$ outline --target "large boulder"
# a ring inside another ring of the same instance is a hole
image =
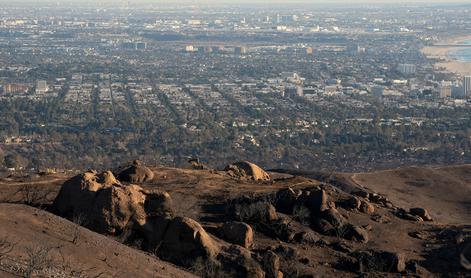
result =
[[[263,259],[263,266],[265,270],[266,274],[265,278],[278,278],[280,275],[280,269],[281,265],[279,256],[275,253],[272,251],[268,251],[264,254]]]
[[[347,222],[345,218],[345,217],[342,216],[337,209],[333,208],[332,208],[325,211],[321,214],[321,217],[327,221],[332,225],[335,227],[340,227],[346,224]]]
[[[370,272],[374,271],[387,272],[401,272],[405,271],[406,265],[406,260],[405,256],[401,253],[390,252],[384,251],[379,252],[377,251],[365,250],[367,251],[358,251],[352,254],[356,261],[356,271],[361,272]]]
[[[359,210],[361,205],[361,200],[357,197],[353,196],[348,199],[349,200],[344,201],[344,206],[346,209],[355,210]]]
[[[173,205],[173,201],[169,193],[161,190],[155,189],[146,189],[142,191],[146,197],[144,205],[145,211],[148,217],[160,216],[169,217],[173,217],[174,213]]]
[[[248,249],[252,247],[253,243],[254,235],[253,230],[250,225],[242,222],[225,222],[221,228],[221,234],[223,238],[227,241],[231,243],[236,244]]]
[[[251,179],[259,181],[268,181],[271,179],[269,174],[257,165],[247,161],[240,161],[242,162],[237,162],[226,166],[225,171],[230,175],[234,177],[241,178]]]
[[[359,241],[365,243],[369,241],[368,233],[365,229],[351,224],[347,224],[342,228],[343,230],[343,237],[349,240],[354,240]]]
[[[317,216],[313,216],[311,221],[311,225],[313,229],[322,234],[327,235],[340,237],[344,238],[347,230],[346,224],[347,226],[348,224],[345,218],[339,213],[337,209],[332,208],[323,212]]]
[[[189,266],[198,258],[209,259],[215,258],[219,254],[220,250],[219,244],[212,239],[198,222],[186,217],[175,217],[169,224],[164,236],[158,252],[161,258],[168,260],[180,265]]]
[[[145,223],[146,214],[144,210],[145,196],[141,191],[140,187],[133,185],[129,186],[115,186],[107,187],[97,191],[93,204],[91,213],[87,217],[88,221],[89,221],[87,226],[100,233],[104,233],[114,235],[120,235],[132,228],[136,224]]]
[[[409,211],[410,214],[416,216],[420,217],[421,218],[425,221],[431,221],[433,220],[429,213],[426,209],[422,208],[411,208]]]
[[[115,177],[111,171],[105,171],[97,176],[98,178],[98,182],[105,186],[105,187],[115,185],[120,183]]]
[[[235,220],[250,223],[256,223],[265,224],[270,223],[278,219],[275,207],[268,202],[259,201],[252,203],[236,203],[231,206],[230,210],[230,214]]]
[[[360,206],[359,210],[364,213],[372,215],[375,211],[375,207],[370,203],[366,201],[362,200]]]
[[[298,198],[301,194],[302,193],[296,191],[291,188],[286,188],[288,189],[283,189],[277,192],[275,198],[275,204],[276,210],[282,213],[291,214],[292,214]]]
[[[223,248],[222,252],[218,255],[217,259],[221,264],[225,274],[226,275],[216,276],[214,277],[229,277],[252,278],[262,278],[266,277],[264,272],[259,264],[253,259],[250,251],[244,248],[237,245],[231,245],[231,246]]]
[[[153,179],[154,175],[153,171],[144,165],[140,161],[136,160],[129,166],[120,171],[117,175],[118,180],[125,182],[137,183],[141,183],[149,181]]]
[[[109,170],[100,174],[95,171],[89,171],[72,178],[64,183],[53,204],[53,208],[56,213],[90,229],[98,232],[115,236],[119,236],[124,241],[128,233],[135,229],[141,230],[145,236],[155,241],[156,234],[161,238],[166,228],[167,219],[173,216],[172,202],[169,193],[153,190],[144,190],[136,185],[122,185]]]
[[[306,207],[310,212],[313,217],[319,217],[319,215],[330,208],[334,206],[332,202],[330,202],[328,194],[323,189],[315,188],[310,190],[304,191],[302,193],[297,200],[295,205],[295,209],[302,207]]]
[[[53,208],[57,214],[72,220],[77,217],[83,217],[90,214],[95,198],[97,191],[107,187],[112,186],[109,182],[111,180],[115,180],[113,175],[111,173],[103,174],[101,179],[104,179],[108,182],[103,184],[99,182],[100,178],[96,171],[90,170],[86,172],[73,177],[65,182],[62,186],[58,194],[53,203]],[[116,185],[120,185],[118,182]]]
[[[305,205],[310,209],[312,213],[317,214],[321,213],[329,209],[329,197],[326,192],[322,189],[316,190],[318,189],[314,190],[311,190],[305,202]]]

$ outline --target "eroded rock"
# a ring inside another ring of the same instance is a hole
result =
[[[353,256],[357,260],[356,265],[356,270],[359,272],[370,272],[374,271],[387,272],[401,272],[405,271],[406,265],[406,259],[404,255],[400,253],[389,252],[385,251],[380,252],[370,250],[366,251],[359,251],[354,253]]]
[[[247,161],[240,161],[242,162],[237,162],[226,166],[225,171],[230,175],[234,177],[240,178],[251,179],[259,181],[268,181],[271,179],[270,175],[261,168],[255,164]]]
[[[124,182],[139,183],[141,183],[149,181],[153,179],[154,177],[154,172],[147,167],[141,162],[137,160],[135,160],[131,165],[120,171],[117,175],[117,179]]]
[[[280,268],[281,262],[280,264],[280,259],[278,255],[272,251],[268,251],[264,254],[263,259],[263,266],[265,270],[267,278],[278,278],[279,276]]]
[[[425,221],[431,221],[433,220],[429,213],[426,209],[422,208],[411,208],[409,211],[410,214],[416,216],[420,217],[421,218]]]
[[[220,251],[220,247],[206,232],[198,222],[186,217],[176,217],[170,222],[159,249],[158,250],[159,256],[180,265],[189,266],[199,257],[206,259],[215,258]]]
[[[242,247],[250,249],[253,244],[254,234],[251,226],[245,223],[241,222],[225,222],[220,230],[222,237],[229,242],[235,244],[242,246]]]

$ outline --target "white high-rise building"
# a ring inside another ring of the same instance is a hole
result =
[[[443,81],[440,83],[439,90],[439,97],[442,98],[448,98],[452,96],[452,82],[448,81]]]
[[[464,76],[463,79],[463,87],[464,97],[467,98],[471,97],[471,76]]]
[[[37,81],[36,88],[36,93],[44,93],[48,91],[49,89],[46,81],[42,80],[38,80],[40,81]]]
[[[416,66],[413,64],[400,64],[397,66],[397,70],[401,73],[406,75],[413,74],[416,72]]]

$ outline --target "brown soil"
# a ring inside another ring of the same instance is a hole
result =
[[[463,269],[453,268],[460,254],[450,253],[444,258],[438,252],[445,249],[447,242],[437,235],[449,230],[461,228],[449,224],[466,225],[471,224],[470,203],[471,166],[464,166],[437,168],[420,168],[412,167],[371,173],[351,174],[338,174],[337,178],[341,183],[334,191],[343,192],[340,188],[351,190],[365,188],[383,194],[398,208],[422,207],[428,209],[435,222],[414,222],[398,217],[395,209],[374,204],[375,213],[371,215],[338,207],[339,212],[347,218],[350,224],[367,228],[369,239],[367,243],[346,240],[339,237],[316,234],[319,238],[316,243],[286,242],[255,230],[253,253],[259,254],[270,248],[275,249],[294,250],[289,259],[284,260],[282,270],[286,277],[298,277],[304,274],[308,277],[357,277],[358,273],[341,265],[354,251],[370,249],[403,253],[409,261],[417,261],[429,270],[423,270],[423,277],[436,276],[446,276],[448,272],[464,273]],[[192,274],[143,252],[118,243],[111,238],[100,235],[80,227],[73,223],[42,210],[24,205],[2,203],[0,207],[0,239],[5,238],[17,244],[8,256],[15,261],[26,260],[26,248],[38,247],[51,248],[50,253],[56,265],[64,266],[62,271],[83,270],[89,277],[103,273],[102,277],[191,277]],[[218,237],[217,229],[227,220],[225,203],[242,195],[267,195],[284,188],[305,189],[323,184],[319,180],[286,174],[270,173],[272,181],[253,181],[236,179],[221,171],[179,169],[163,167],[152,167],[155,174],[152,180],[140,185],[146,188],[156,188],[170,192],[177,215],[190,217],[201,223],[208,232]],[[42,205],[50,204],[59,190],[62,182],[71,177],[63,174],[29,178],[12,178],[0,180],[0,199],[4,202],[21,202],[25,196],[23,188],[30,187],[40,192],[47,192],[45,199],[35,202]],[[398,277],[398,273],[369,273],[364,277]],[[7,276],[7,269],[2,262],[0,276]],[[77,233],[78,241],[73,240]],[[57,266],[54,271],[59,271]]]

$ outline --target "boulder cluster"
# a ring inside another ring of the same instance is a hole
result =
[[[88,228],[97,232],[111,236],[122,242],[131,242],[140,236],[143,241],[141,248],[154,252],[161,258],[182,266],[193,268],[200,268],[207,273],[209,267],[214,271],[225,273],[236,273],[245,277],[264,277],[265,273],[261,264],[254,260],[249,250],[253,243],[253,230],[248,224],[237,222],[227,222],[221,228],[221,237],[228,242],[222,241],[207,233],[203,227],[195,220],[185,217],[174,216],[172,197],[166,192],[153,189],[144,189],[137,185],[121,183],[110,171],[99,173],[92,170],[76,176],[65,182],[53,204],[53,208],[56,213]]]
[[[308,238],[313,238],[312,233],[303,225],[299,225],[299,223],[304,223],[315,231],[323,235],[334,236],[364,242],[368,241],[368,232],[363,228],[350,224],[344,216],[337,210],[335,200],[323,189],[319,187],[314,187],[306,190],[283,189],[277,192],[274,196],[260,197],[253,197],[243,196],[234,200],[230,201],[227,207],[227,212],[229,217],[237,221],[242,221],[250,224],[258,230],[268,235],[276,237],[284,241],[288,241],[306,239],[306,234],[309,234]],[[374,207],[369,203],[363,200],[363,210],[367,213],[374,211]],[[362,207],[360,200],[358,208]],[[292,221],[293,218],[298,221]]]
[[[254,196],[242,196],[228,202],[227,207],[227,216],[235,221],[246,223],[265,235],[287,242],[315,244],[325,244],[321,236],[329,236],[362,244],[368,242],[369,236],[367,227],[357,226],[349,222],[345,212],[352,211],[369,215],[375,214],[376,206],[392,207],[388,199],[377,194],[351,195],[322,185],[300,190],[289,188],[280,190],[274,194]],[[386,272],[401,272],[405,271],[406,259],[403,254],[385,251],[369,250],[354,252],[347,247],[338,242],[332,246],[338,250],[342,250],[350,254],[349,261],[346,265],[349,270],[359,272],[375,271]],[[425,217],[426,211],[418,210],[410,210]]]
[[[349,194],[327,184],[317,185],[301,189],[285,188],[272,193],[262,193],[258,195],[243,195],[228,201],[225,206],[226,222],[214,227],[211,234],[206,231],[201,224],[193,219],[176,215],[172,198],[168,192],[156,189],[148,189],[132,183],[143,183],[153,179],[155,173],[137,161],[114,174],[110,171],[100,173],[92,170],[76,176],[65,182],[52,206],[56,213],[90,229],[113,237],[124,243],[139,244],[140,248],[154,253],[163,259],[191,269],[197,273],[207,277],[265,277],[282,278],[288,266],[296,259],[298,263],[309,262],[308,258],[294,259],[297,251],[288,247],[291,243],[312,244],[323,246],[330,245],[335,250],[349,254],[347,262],[342,266],[352,271],[361,272],[377,271],[382,272],[403,272],[406,268],[407,260],[402,254],[361,248],[354,251],[350,248],[351,244],[365,248],[369,238],[370,225],[358,226],[348,220],[351,212],[368,215],[373,219],[381,208],[391,208],[401,218],[418,221],[432,221],[426,209],[414,208],[407,211],[395,208],[386,197],[361,190]],[[233,177],[264,181],[270,179],[269,175],[257,166],[248,162],[239,162],[227,167],[226,171]],[[262,249],[254,243],[255,233],[260,233],[272,239],[279,240],[280,246]],[[331,244],[324,240],[330,236],[338,240]]]

